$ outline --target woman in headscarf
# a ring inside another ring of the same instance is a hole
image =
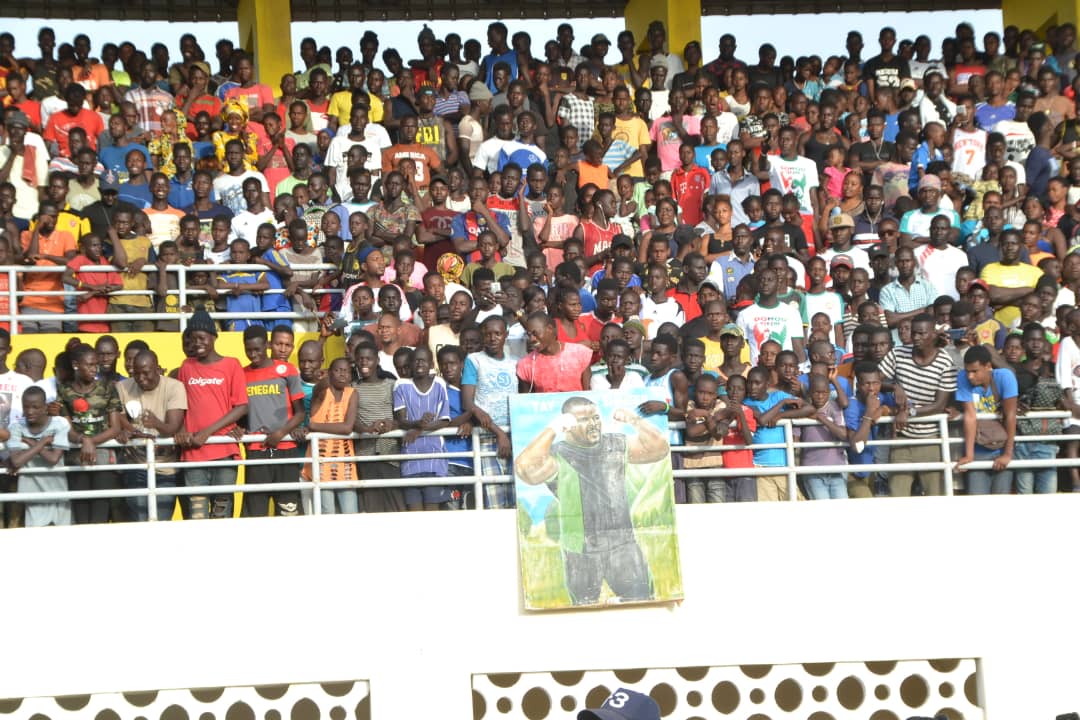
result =
[[[174,146],[178,144],[187,145],[194,158],[194,152],[191,141],[186,134],[186,127],[187,123],[185,115],[180,110],[168,110],[161,114],[161,129],[148,144],[148,150],[153,160],[154,167],[172,179],[176,173],[176,168],[173,159]]]
[[[224,125],[222,130],[214,132],[212,137],[218,162],[223,168],[225,164],[225,146],[231,140],[240,140],[244,145],[244,164],[246,170],[256,170],[258,158],[257,145],[257,135],[249,129],[247,124],[249,116],[247,107],[241,102],[231,99],[225,102],[221,112]]]

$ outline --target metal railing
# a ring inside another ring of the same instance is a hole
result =
[[[188,300],[209,295],[205,289],[188,286],[188,274],[202,272],[213,274],[242,271],[253,272],[273,272],[273,268],[263,264],[199,264],[191,265],[175,264],[165,266],[165,272],[176,272],[177,287],[166,291],[169,296],[178,296],[177,312],[154,312],[151,306],[145,313],[71,313],[43,315],[20,313],[19,299],[25,297],[82,297],[90,293],[65,286],[63,290],[43,291],[20,290],[17,283],[21,274],[64,274],[66,266],[0,266],[0,273],[7,276],[6,297],[9,311],[0,314],[0,322],[8,322],[12,336],[20,333],[19,322],[101,322],[178,321],[180,331],[186,329],[190,314],[178,310],[190,304]],[[224,321],[240,319],[263,320],[267,319],[288,320],[315,319],[325,314],[317,311],[295,312],[230,312],[218,310],[210,314],[215,320]],[[132,296],[159,297],[155,289],[141,290],[121,290],[109,293],[108,297]],[[338,269],[335,265],[323,263],[293,267],[294,272],[307,273]],[[120,268],[110,265],[83,266],[78,272],[121,272]],[[300,288],[300,292],[315,296],[344,293],[339,289],[308,289]],[[159,273],[159,266],[147,263],[139,272],[148,273]],[[268,289],[257,294],[286,294],[285,289]]]
[[[147,457],[145,463],[123,463],[55,468],[22,468],[20,474],[71,472],[121,472],[135,469],[146,472],[146,487],[100,490],[0,493],[0,502],[62,502],[76,500],[127,498],[147,498],[148,520],[158,520],[156,498],[195,495],[301,492],[307,514],[323,514],[321,491],[334,490],[418,487],[427,486],[472,486],[476,510],[484,509],[484,485],[513,483],[513,475],[484,475],[482,459],[497,456],[495,450],[482,450],[480,440],[487,432],[474,427],[469,450],[421,454],[406,453],[320,457],[319,440],[338,439],[369,440],[404,437],[405,431],[397,430],[381,434],[336,435],[312,432],[306,436],[310,453],[304,457],[202,461],[195,463],[158,461],[157,449],[174,445],[172,439],[150,439],[143,441]],[[784,449],[786,464],[782,466],[759,466],[744,468],[687,468],[673,470],[674,478],[697,479],[786,475],[789,502],[799,500],[798,481],[799,475],[908,472],[942,472],[944,494],[952,497],[955,462],[950,459],[950,448],[964,439],[949,435],[949,415],[943,414],[918,418],[919,423],[937,423],[939,436],[922,439],[903,438],[867,440],[866,446],[940,446],[942,460],[936,462],[847,464],[826,466],[799,464],[796,451],[817,448],[849,449],[847,441],[803,441],[795,439],[795,427],[821,425],[813,420],[782,420],[776,425],[784,431],[784,443],[740,445],[672,445],[672,454],[694,454],[740,450]],[[229,485],[158,487],[158,471],[169,469],[258,466],[279,464],[297,465],[311,465],[311,479],[285,483],[238,483]],[[328,461],[358,464],[358,477],[365,463],[428,459],[471,459],[472,474],[456,476],[344,481],[324,481],[321,477],[321,464]],[[1072,467],[1080,466],[1080,460],[1055,459],[1011,461],[1008,470]],[[1063,435],[1016,435],[1016,443],[1033,442],[1057,443],[1072,439]],[[1022,417],[1037,419],[1066,419],[1069,412],[1032,412]],[[990,470],[991,459],[965,464],[965,470]],[[446,428],[426,435],[458,438],[457,428]],[[229,444],[238,442],[229,436],[210,437],[207,444]],[[261,442],[265,435],[244,435],[239,443]],[[99,447],[113,449],[138,446],[111,441]],[[671,430],[685,429],[685,423],[669,423]],[[892,424],[893,418],[881,418],[880,424]]]

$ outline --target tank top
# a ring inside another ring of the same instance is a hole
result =
[[[839,144],[839,141],[831,143],[823,143],[817,140],[817,132],[815,129],[809,136],[805,145],[805,156],[813,160],[818,167],[819,173],[823,173],[826,158],[831,147]]]
[[[446,162],[446,147],[445,128],[440,117],[434,116],[428,118],[418,117],[418,131],[416,137],[416,143],[432,148],[436,153],[441,161]]]
[[[586,220],[582,223],[584,244],[584,253],[586,257],[593,256],[611,248],[613,237],[619,233],[620,226],[610,221],[606,229],[600,227],[591,220]],[[590,274],[600,269],[602,265],[598,263],[589,269]]]
[[[355,453],[352,439],[332,438],[319,441],[320,473],[320,482],[353,481],[357,479],[355,463],[350,462],[342,462],[336,458],[353,457]],[[355,391],[352,387],[344,387],[340,401],[335,399],[332,390],[327,389],[321,404],[312,416],[311,421],[321,423],[336,423],[345,421],[350,399]],[[305,465],[302,474],[305,479],[311,479],[312,473],[310,465]],[[311,457],[310,446],[306,456]]]

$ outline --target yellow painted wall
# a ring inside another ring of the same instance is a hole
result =
[[[156,332],[147,334],[131,333],[114,333],[122,352],[127,343],[135,339],[145,340],[159,357],[159,363],[166,373],[178,368],[184,359],[181,347],[181,333]],[[18,353],[29,348],[37,348],[45,352],[47,363],[46,376],[52,375],[53,360],[61,352],[72,335],[64,334],[20,334],[12,337],[12,351],[8,364],[13,365]],[[236,357],[244,366],[248,363],[243,351],[242,332],[220,332],[215,348],[221,355]],[[332,337],[327,340],[324,355],[327,367],[330,360],[344,355],[344,340],[340,337]],[[294,365],[300,345],[308,339],[318,340],[318,333],[301,333],[296,336],[295,348],[292,359]],[[74,335],[91,345],[95,343],[100,334],[80,333]],[[118,372],[124,373],[122,356],[117,365]]]
[[[662,20],[667,31],[668,51],[681,56],[685,45],[692,40],[701,41],[701,0],[628,0],[625,11],[625,27],[633,32],[635,40],[640,48],[645,42],[649,24],[654,20]]]
[[[1069,22],[1076,23],[1080,17],[1080,0],[1003,0],[1002,5],[1004,25],[1014,25],[1021,29],[1034,29],[1041,37],[1049,26]]]
[[[239,0],[237,10],[240,45],[253,56],[257,81],[271,87],[277,93],[282,75],[293,73],[291,30],[291,0]]]

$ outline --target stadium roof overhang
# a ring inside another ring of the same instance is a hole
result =
[[[370,0],[366,3],[341,0],[291,0],[291,15],[293,21],[327,21],[331,22],[479,18],[525,18],[624,17],[627,5],[626,0],[518,0],[513,3],[493,3],[488,0]],[[238,0],[8,0],[0,4],[0,16],[33,18],[86,19],[148,21],[237,21]],[[896,11],[900,12],[944,10],[1001,8],[1001,0],[885,0],[881,2],[868,2],[860,0],[701,0],[701,15],[726,15]]]

